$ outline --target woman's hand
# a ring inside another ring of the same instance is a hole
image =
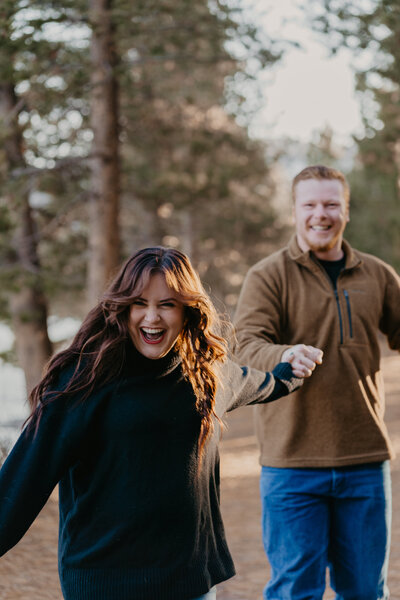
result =
[[[282,353],[281,362],[288,362],[291,364],[294,375],[300,378],[312,376],[311,375],[316,366],[322,363],[323,351],[315,347],[302,344],[296,344]]]

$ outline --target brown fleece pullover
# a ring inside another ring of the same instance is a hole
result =
[[[286,402],[256,407],[256,429],[261,451],[260,464],[275,467],[333,467],[381,461],[394,456],[384,422],[384,393],[380,364],[379,331],[386,335],[390,348],[400,350],[400,278],[392,268],[377,258],[353,249],[344,240],[343,247],[346,257],[345,267],[338,277],[336,291],[322,266],[307,252],[300,251],[295,235],[288,246],[257,263],[248,273],[239,299],[235,321],[237,332],[236,354],[240,362],[262,370],[268,370],[279,361],[285,349],[300,342],[324,350],[324,362]]]

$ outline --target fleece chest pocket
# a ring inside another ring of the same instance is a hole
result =
[[[350,289],[344,288],[335,292],[339,320],[341,343],[347,342],[361,344],[369,344],[369,338],[368,332],[373,328],[375,331],[379,326],[379,322],[381,310],[381,304],[379,296],[373,288],[369,290],[359,289]]]

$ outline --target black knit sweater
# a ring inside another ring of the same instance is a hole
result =
[[[214,585],[232,576],[234,568],[226,543],[219,507],[219,485],[218,426],[205,448],[199,477],[197,444],[200,422],[191,385],[182,377],[180,361],[173,352],[159,360],[147,360],[131,346],[120,379],[97,390],[85,403],[60,397],[46,406],[37,433],[24,431],[0,471],[0,556],[17,543],[27,530],[59,481],[60,528],[59,533],[59,571],[64,599],[71,600],[187,600],[205,593]],[[274,400],[299,385],[288,363],[281,364],[270,374],[239,367],[229,360],[222,368],[222,383],[217,394],[216,411],[221,418],[226,411],[241,405]],[[68,373],[61,379],[60,386],[66,386]]]

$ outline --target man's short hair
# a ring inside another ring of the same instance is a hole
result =
[[[347,180],[343,173],[336,169],[322,165],[313,165],[305,168],[294,177],[292,184],[292,194],[293,202],[295,199],[295,188],[300,181],[312,179],[323,180],[337,180],[342,183],[344,190],[344,195],[347,207],[349,205],[350,197],[350,188]]]

